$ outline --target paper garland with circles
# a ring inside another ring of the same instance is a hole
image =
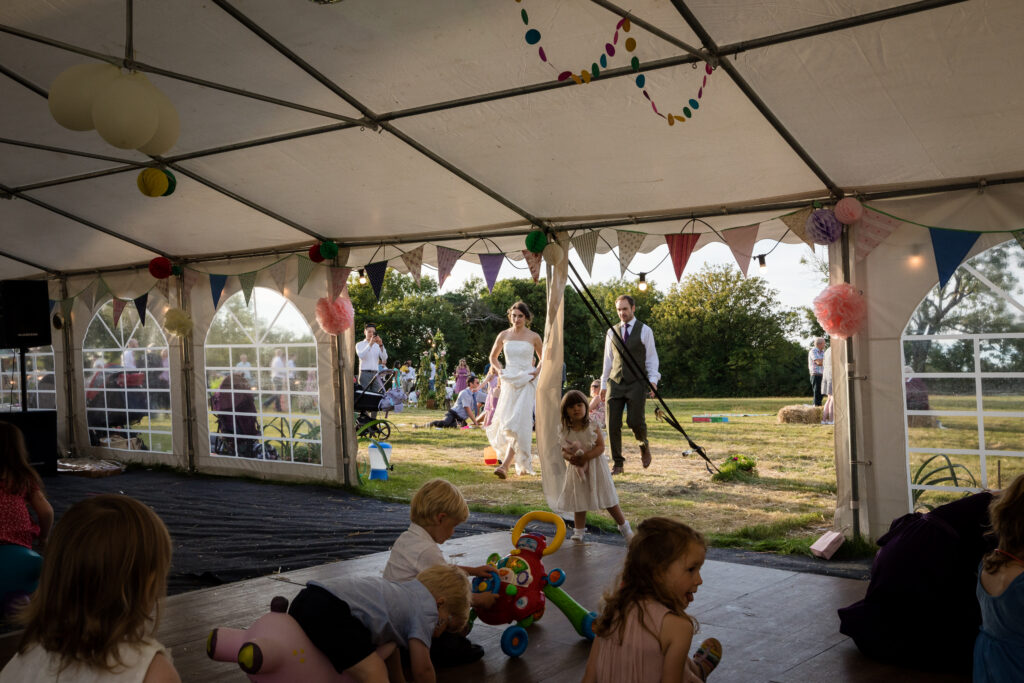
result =
[[[604,50],[597,61],[593,62],[589,69],[585,68],[578,74],[568,70],[560,71],[557,77],[558,82],[572,79],[576,84],[586,84],[599,77],[602,69],[608,68],[608,60],[616,55],[616,47],[619,43],[620,31],[624,34],[630,33],[631,25],[629,18],[624,18],[617,21],[611,42],[605,43]],[[644,74],[637,74],[633,80],[650,104],[654,113],[667,121],[668,125],[672,126],[677,122],[684,122],[693,117],[700,106],[703,93],[713,69],[711,65],[705,63],[703,76],[695,98],[690,98],[678,113],[662,113],[646,88],[646,78]],[[553,68],[557,68],[549,61],[543,46],[539,44],[541,40],[541,32],[534,28],[529,28],[523,37],[528,45],[537,45],[539,59]],[[635,52],[637,45],[636,39],[629,35],[623,42],[622,46],[628,54]],[[641,63],[639,57],[634,54],[630,61],[631,69],[638,73]],[[522,7],[520,14],[523,24],[529,27],[529,17],[526,9]],[[520,4],[522,0],[515,0]]]

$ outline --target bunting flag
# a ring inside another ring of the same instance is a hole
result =
[[[806,233],[806,223],[814,207],[808,207],[787,215],[781,216],[780,219],[790,230],[813,249],[815,245],[812,239]]]
[[[424,244],[401,254],[401,258],[417,285],[420,283]]]
[[[75,301],[74,297],[70,297],[61,301],[61,309],[65,319],[69,316],[73,307]]]
[[[279,261],[268,268],[270,276],[276,287],[279,292],[283,291],[285,287],[287,271],[288,258],[284,258]]]
[[[209,274],[209,278],[211,293],[215,311],[219,304],[219,301],[227,280],[228,275],[216,274]]]
[[[939,279],[939,287],[944,287],[979,237],[980,233],[934,228],[929,228]]]
[[[182,279],[183,277],[184,297],[187,299],[191,291],[197,283],[199,278],[199,273],[196,271],[189,268],[184,268]]]
[[[597,247],[598,235],[597,231],[591,230],[571,238],[570,243],[576,250],[577,254],[587,271],[588,275],[592,275],[592,269]]]
[[[1024,229],[1014,231],[1011,233],[1021,247],[1024,248]]]
[[[242,290],[246,306],[248,306],[253,289],[255,285],[258,273],[257,271],[251,271],[249,272],[242,273],[237,276],[241,290]]]
[[[618,243],[620,266],[620,272],[621,276],[625,276],[628,266],[639,249],[645,237],[644,233],[616,230]]]
[[[733,255],[742,273],[746,275],[750,263],[757,237],[759,224],[726,230],[722,232],[723,236]]]
[[[438,284],[439,288],[442,287],[445,281],[450,274],[456,262],[462,253],[446,247],[437,246]]]
[[[687,234],[673,234],[665,236],[677,279],[678,283],[696,244],[700,237],[698,233],[691,233]]]
[[[156,288],[163,298],[165,302],[170,303],[170,298],[169,294],[170,290],[170,278],[161,278],[156,281]]]
[[[350,267],[331,267],[330,272],[330,301],[333,301],[346,290],[348,278],[351,271]]]
[[[96,285],[93,291],[93,296],[90,307],[91,310],[95,310],[98,304],[104,302],[106,297],[110,292],[109,287],[103,278],[100,276],[97,280]]]
[[[379,303],[387,268],[387,260],[367,264],[365,271],[377,300]]]
[[[113,298],[113,327],[118,327],[120,319],[126,304],[126,301],[117,298]]]
[[[310,259],[304,256],[298,256],[298,292],[301,293],[302,289],[305,285],[314,269],[315,265]]]
[[[94,280],[77,294],[74,298],[79,299],[86,305],[90,305],[90,302],[94,301],[94,295],[95,289],[98,284],[98,278]]]
[[[860,261],[867,256],[870,252],[890,235],[903,222],[897,219],[864,207],[861,219],[853,224],[852,232],[854,240],[856,261]]]
[[[539,282],[540,273],[540,269],[542,261],[542,253],[535,253],[524,249],[522,253],[529,268],[532,277],[535,283]]]
[[[48,303],[49,307],[49,314],[53,315],[52,314],[57,302],[54,300],[50,299]]]
[[[479,258],[489,292],[493,292],[493,288],[500,270],[505,258],[504,254],[480,254]]]
[[[146,321],[147,303],[149,294],[147,292],[133,300],[140,319],[140,323],[144,328]]]

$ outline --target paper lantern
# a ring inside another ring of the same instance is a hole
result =
[[[834,208],[834,212],[835,216],[840,223],[847,225],[853,224],[860,219],[863,213],[863,207],[859,201],[853,197],[846,197],[838,201]]]
[[[92,110],[95,97],[100,90],[120,75],[120,68],[106,63],[90,63],[73,66],[59,74],[51,83],[48,96],[49,109],[55,121],[60,125],[71,130],[85,131],[94,129]]]
[[[842,225],[831,210],[825,209],[817,209],[811,213],[806,222],[806,234],[817,244],[826,245],[835,242],[840,236],[842,232]]]
[[[137,177],[137,186],[141,193],[149,197],[159,197],[169,190],[170,181],[167,175],[162,170],[155,168],[146,168],[139,173]]]
[[[186,336],[191,330],[193,325],[193,321],[188,313],[182,309],[178,308],[172,308],[167,311],[164,320],[164,326],[167,331],[173,335],[180,337]]]
[[[338,254],[339,248],[337,244],[329,239],[319,244],[319,254],[326,260],[335,258]]]
[[[564,249],[558,244],[554,242],[550,242],[543,250],[542,253],[543,257],[548,264],[553,266],[556,265],[562,261],[565,255]]]
[[[320,244],[318,243],[311,246],[308,251],[308,255],[309,259],[315,263],[319,263],[325,260],[320,251]]]
[[[180,265],[173,265],[171,271],[173,275],[178,276],[182,276],[184,271]]]
[[[164,257],[160,256],[150,260],[148,267],[150,274],[157,279],[164,279],[170,276],[172,272],[172,264],[170,260]]]
[[[865,298],[850,283],[839,283],[825,288],[813,301],[813,307],[817,320],[822,327],[831,337],[842,339],[852,336],[859,331],[866,317],[867,307]]]
[[[533,253],[542,253],[548,243],[547,235],[541,230],[533,230],[527,234],[525,242],[527,250]]]
[[[113,146],[122,149],[136,149],[147,143],[156,133],[159,121],[153,86],[138,73],[118,76],[99,90],[92,104],[92,119],[97,131],[103,139]]]
[[[158,156],[162,155],[171,149],[177,141],[180,131],[180,120],[177,112],[169,98],[146,79],[147,83],[151,89],[152,100],[157,109],[158,123],[156,131],[150,139],[137,149],[141,152],[153,156]]]
[[[168,181],[168,186],[164,193],[160,196],[167,196],[172,195],[176,188],[176,178],[173,173],[165,169],[161,169],[162,173],[167,177]]]
[[[331,301],[326,296],[319,299],[316,306],[316,318],[321,328],[327,333],[333,335],[338,335],[351,328],[354,320],[354,310],[350,298],[343,296]]]

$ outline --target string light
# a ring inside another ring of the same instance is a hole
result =
[[[767,271],[766,260],[766,255],[762,254],[757,256],[759,267],[759,272],[763,274]]]
[[[358,281],[361,286],[367,284],[367,278],[365,274],[365,269],[360,268],[358,272],[359,274]]]
[[[646,280],[646,273],[640,273],[639,278],[638,287],[639,291],[643,292],[647,291],[648,287]]]
[[[924,263],[924,258],[922,254],[920,245],[914,244],[911,248],[911,254],[907,260],[909,267],[916,270],[922,267]]]

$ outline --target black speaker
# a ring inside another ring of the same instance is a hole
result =
[[[57,411],[32,411],[23,412],[0,413],[0,421],[8,422],[17,426],[23,433],[29,456],[29,462],[41,476],[55,476],[57,472],[58,449],[57,440]]]
[[[51,332],[49,316],[49,303],[48,282],[41,280],[0,280],[0,348],[27,348],[51,345]]]

